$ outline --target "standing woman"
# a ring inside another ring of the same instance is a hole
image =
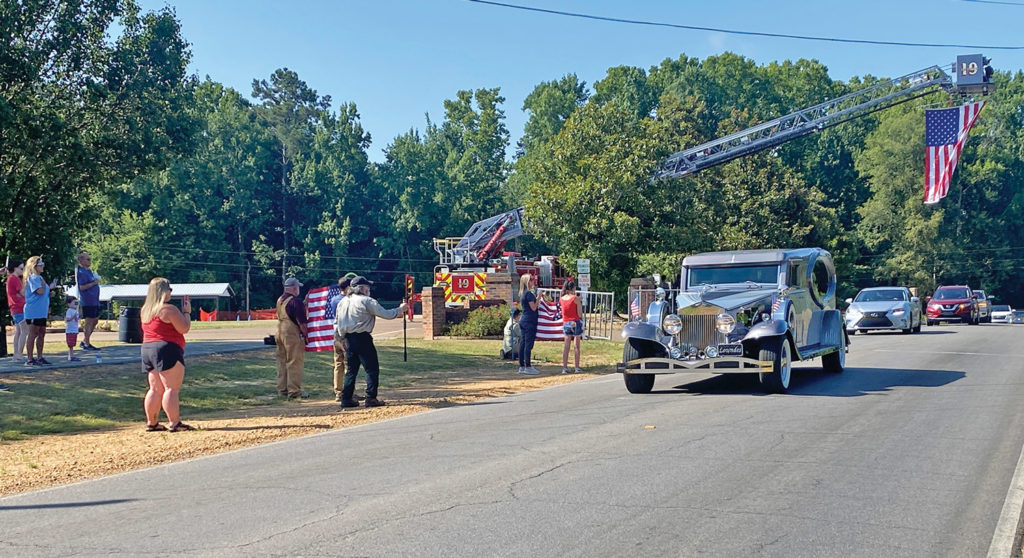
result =
[[[576,373],[581,373],[580,362],[580,345],[583,334],[582,307],[582,302],[576,294],[576,286],[572,280],[567,280],[563,286],[562,294],[559,300],[562,312],[564,341],[562,374],[566,374],[570,372],[568,368],[568,357],[571,343],[575,340],[574,364]]]
[[[23,290],[23,282],[22,278],[25,269],[24,262],[13,262],[8,265],[9,275],[6,282],[6,288],[7,300],[14,324],[14,335],[13,339],[14,351],[13,356],[16,362],[24,358],[23,354],[27,336],[27,326],[24,315],[25,297]]]
[[[23,287],[23,294],[25,298],[24,317],[27,324],[26,349],[27,355],[26,366],[52,364],[42,356],[50,301],[50,290],[56,286],[56,280],[47,285],[42,275],[44,264],[41,256],[32,256],[27,261],[25,271],[25,279]],[[33,349],[35,349],[37,358],[33,358]]]
[[[185,340],[183,335],[189,331],[191,306],[189,296],[184,297],[181,310],[169,303],[172,291],[168,279],[157,277],[150,281],[146,299],[140,311],[143,335],[141,351],[143,369],[148,375],[149,389],[143,402],[147,420],[147,431],[173,431],[194,430],[192,426],[182,423],[179,414],[179,393],[185,372],[184,361]],[[159,424],[159,413],[162,406],[170,424],[169,428]]]
[[[541,373],[531,365],[531,354],[537,334],[538,316],[538,302],[535,294],[532,290],[535,282],[533,275],[528,273],[521,276],[519,298],[522,312],[519,324],[521,333],[519,352],[519,368],[518,373],[523,374],[535,375]]]

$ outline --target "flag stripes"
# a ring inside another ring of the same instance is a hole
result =
[[[985,103],[982,101],[948,109],[926,110],[925,190],[924,204],[934,204],[946,196],[960,155],[969,133]]]

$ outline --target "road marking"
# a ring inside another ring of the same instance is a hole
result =
[[[1024,447],[1020,456],[993,536],[987,556],[991,558],[1006,558],[1011,556],[1016,532],[1024,502]]]
[[[873,352],[881,352],[902,353],[906,354],[910,353],[923,354],[941,354],[952,355],[975,356],[984,356],[1005,357],[1024,358],[1024,354],[1000,353],[961,352],[953,351],[914,351],[891,349],[872,349]]]

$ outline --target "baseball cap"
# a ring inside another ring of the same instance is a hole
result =
[[[344,278],[353,279],[359,276],[355,273],[353,272],[349,272],[344,275]]]
[[[353,278],[350,284],[352,286],[371,285],[374,283],[362,276],[357,276]]]
[[[288,277],[284,282],[284,286],[286,287],[290,287],[295,286],[301,287],[304,285],[303,284],[293,277]]]

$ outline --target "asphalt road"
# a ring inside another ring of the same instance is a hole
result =
[[[828,375],[811,363],[797,368],[789,395],[763,395],[750,377],[685,374],[658,378],[653,395],[629,395],[617,375],[95,480],[74,485],[0,499],[0,554],[7,556],[625,556],[774,556],[957,557],[986,556],[992,544],[1024,444],[1024,326],[934,326],[917,335],[856,335],[843,375]],[[1019,506],[1010,511],[1014,528]]]

